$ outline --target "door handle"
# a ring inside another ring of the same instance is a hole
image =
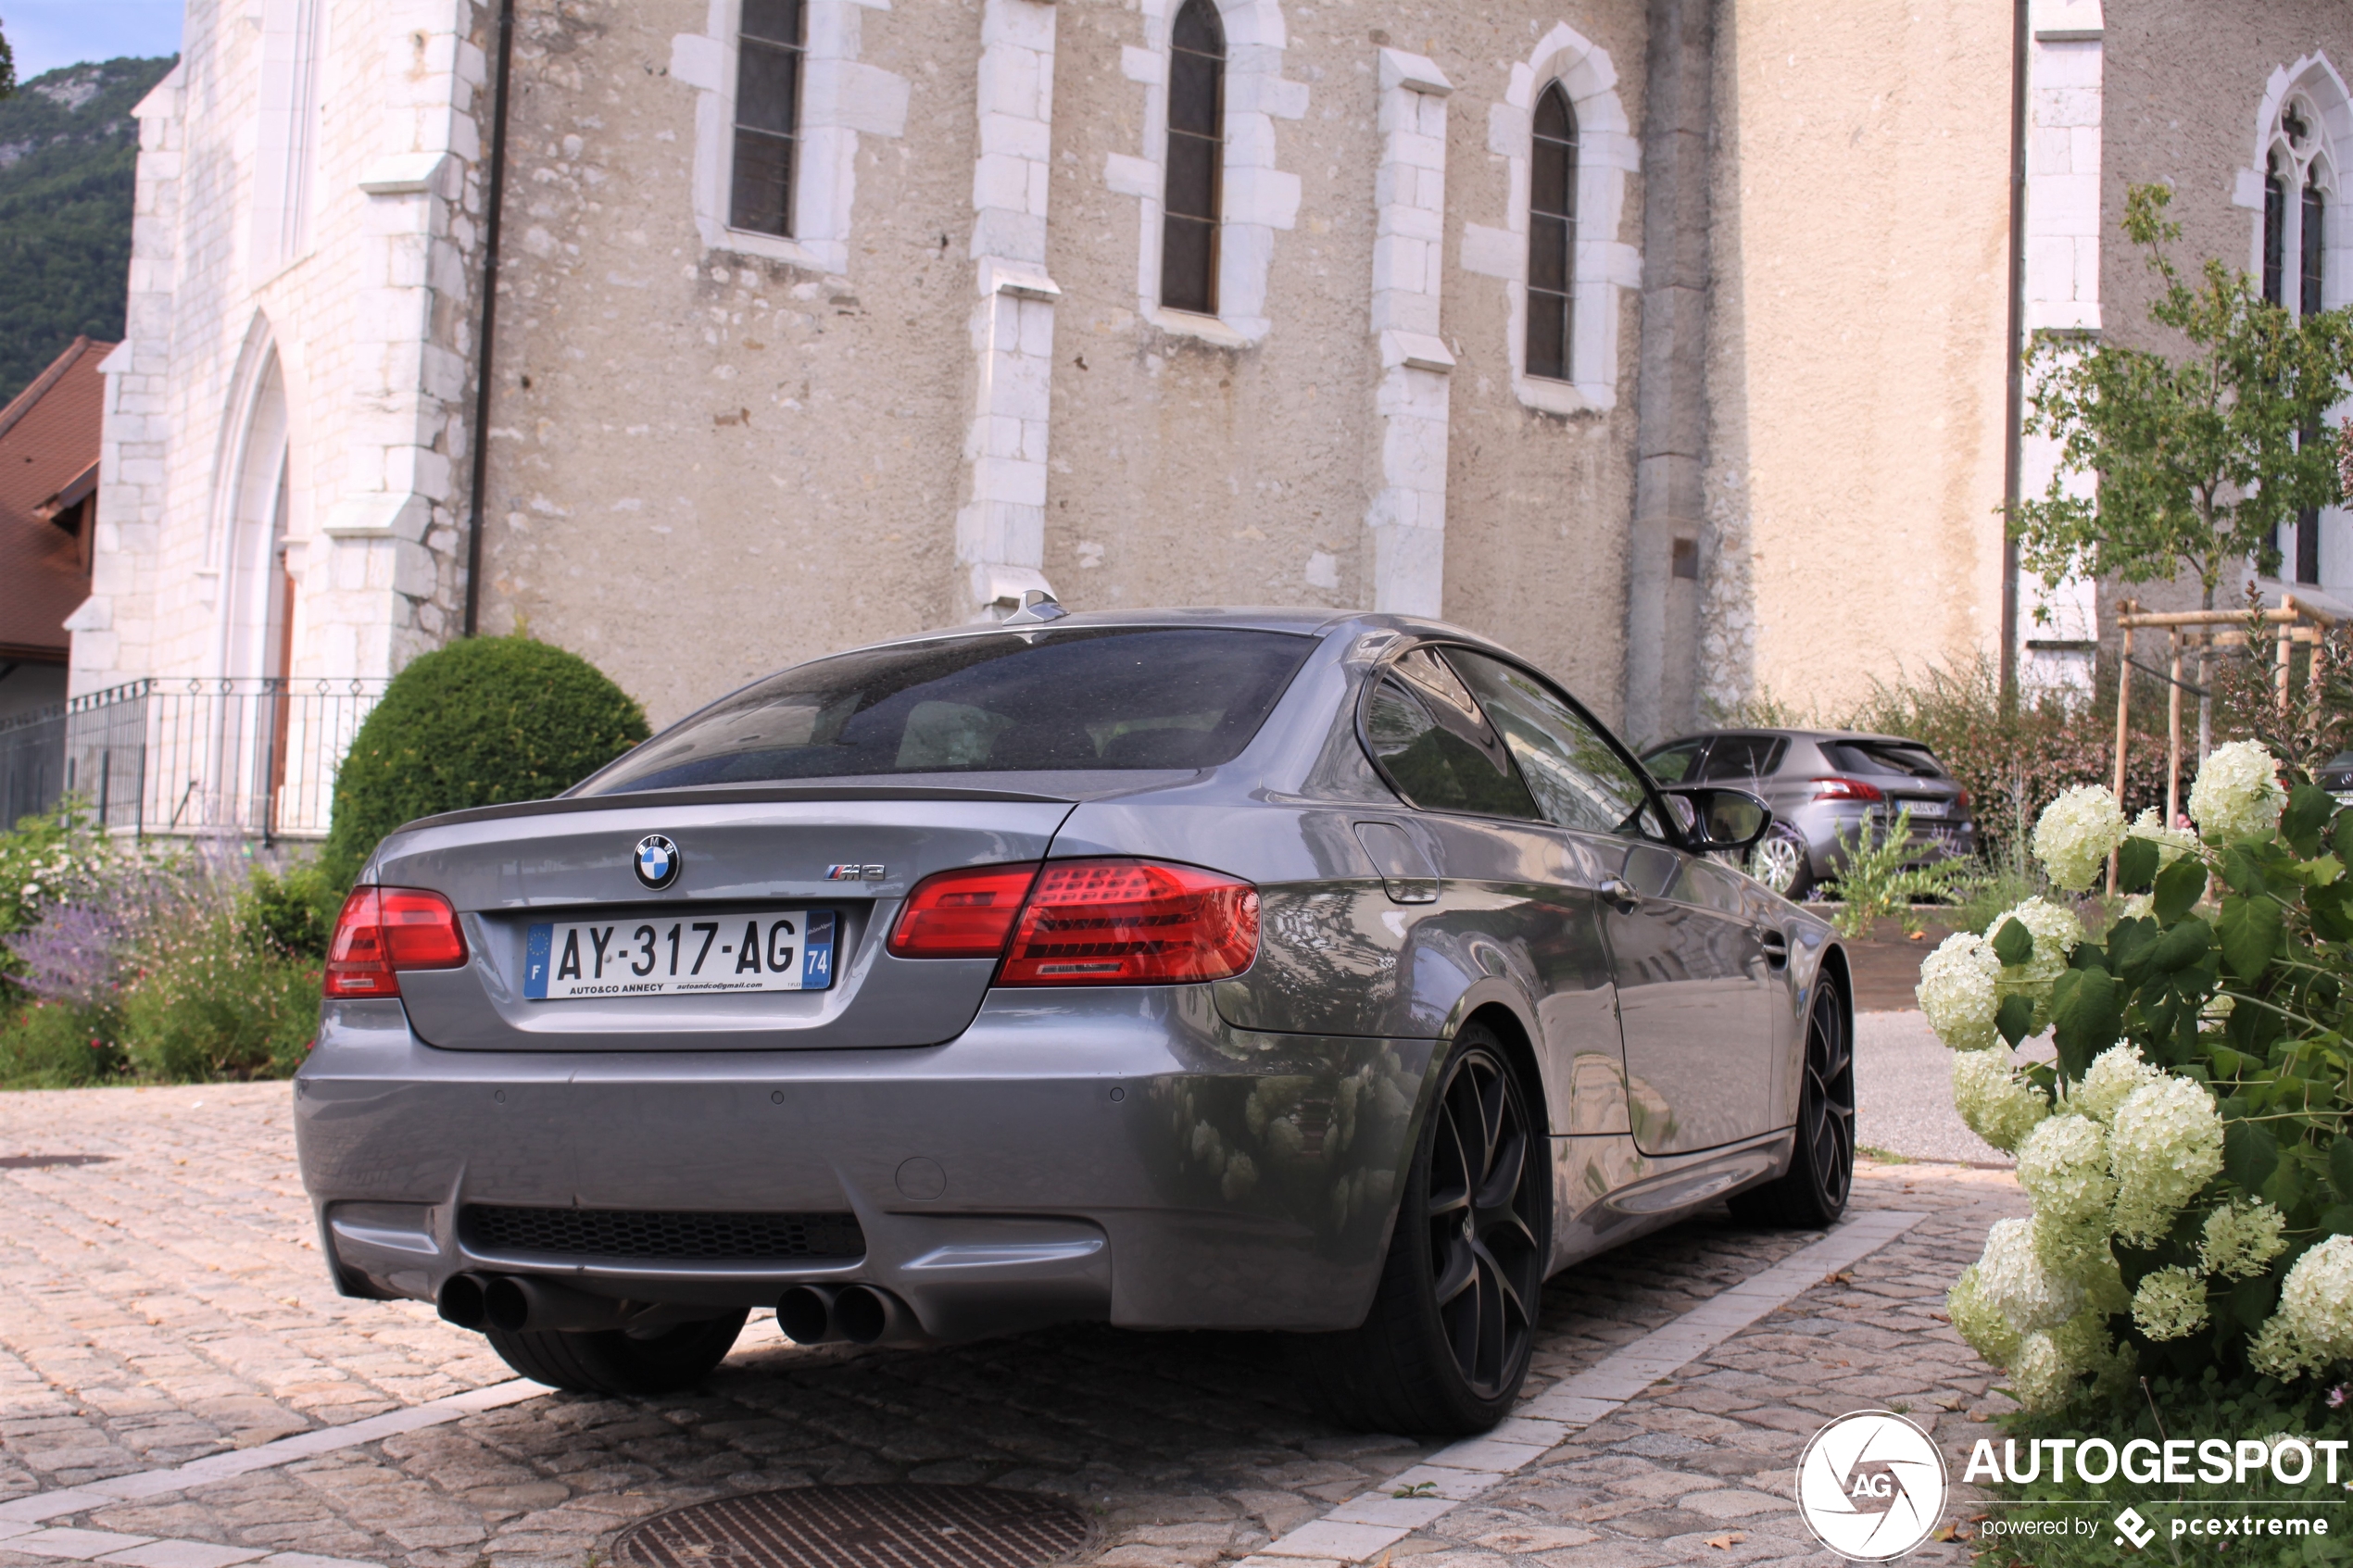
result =
[[[1604,899],[1622,912],[1630,912],[1641,906],[1642,900],[1634,886],[1621,876],[1613,878],[1602,884],[1597,891]]]
[[[1757,933],[1759,942],[1769,968],[1778,970],[1785,966],[1788,960],[1788,947],[1786,935],[1779,930],[1768,928]]]

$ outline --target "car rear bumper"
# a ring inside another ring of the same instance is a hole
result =
[[[932,1336],[952,1339],[1059,1321],[1098,1319],[1127,1326],[1332,1329],[1361,1322],[1377,1280],[1436,1042],[1253,1034],[1223,1024],[1202,986],[991,995],[967,1032],[945,1046],[891,1050],[570,1053],[437,1050],[416,1039],[397,1001],[331,1003],[296,1089],[297,1147],[333,1271],[346,1294],[431,1299],[454,1273],[531,1274],[635,1303],[770,1306],[787,1285],[866,1283],[900,1295]],[[648,1257],[492,1244],[464,1212],[474,1204],[537,1210],[856,1218],[859,1256]]]
[[[1831,876],[1845,864],[1848,850],[1869,831],[1882,831],[1890,819],[1883,813],[1874,814],[1869,807],[1842,803],[1811,803],[1797,809],[1790,820],[1805,840],[1810,862],[1818,875]],[[1963,819],[1913,823],[1910,842],[1916,853],[1915,864],[1975,854],[1977,846],[1972,820]]]

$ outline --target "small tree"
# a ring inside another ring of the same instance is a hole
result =
[[[2122,228],[2163,285],[2149,315],[2187,347],[2179,356],[2104,341],[2088,345],[2067,337],[2039,337],[2027,353],[2032,393],[2026,428],[2061,442],[2058,469],[2043,498],[2021,501],[2009,523],[2024,566],[2051,587],[2075,573],[2139,583],[2193,575],[2208,609],[2234,563],[2251,558],[2267,573],[2278,570],[2275,529],[2305,509],[2335,505],[2343,495],[2334,442],[2317,439],[2324,415],[2353,378],[2353,310],[2320,311],[2298,320],[2258,293],[2247,277],[2209,257],[2193,279],[2168,254],[2182,229],[2164,216],[2171,193],[2160,185],[2130,188]],[[2069,495],[2070,479],[2095,477],[2093,495]],[[2208,702],[2201,698],[2201,735],[2208,723]]]

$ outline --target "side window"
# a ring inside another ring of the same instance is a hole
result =
[[[1459,648],[1449,656],[1504,736],[1545,818],[1561,827],[1666,839],[1650,791],[1637,771],[1598,730],[1542,683],[1511,665]]]
[[[730,227],[780,236],[791,235],[804,34],[803,0],[741,0],[734,121]]]
[[[1174,23],[1168,94],[1168,127],[1163,229],[1162,304],[1169,308],[1207,315],[1216,314],[1217,237],[1223,141],[1225,44],[1220,19],[1212,0],[1186,0]]]
[[[1655,780],[1666,785],[1690,782],[1698,777],[1703,757],[1708,743],[1704,739],[1682,742],[1650,753],[1642,760]]]
[[[1378,679],[1366,703],[1366,737],[1375,759],[1395,787],[1415,806],[1531,820],[1540,814],[1505,746],[1453,671],[1427,649],[1416,649],[1391,663]]]
[[[1784,737],[1763,735],[1723,735],[1717,737],[1700,778],[1709,781],[1743,781],[1765,777],[1774,771],[1786,743]]]

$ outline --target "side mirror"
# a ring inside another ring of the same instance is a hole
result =
[[[1665,790],[1680,819],[1688,809],[1691,817],[1682,823],[1687,846],[1695,852],[1744,852],[1766,834],[1774,820],[1771,811],[1760,798],[1745,791],[1714,786],[1685,786]]]

